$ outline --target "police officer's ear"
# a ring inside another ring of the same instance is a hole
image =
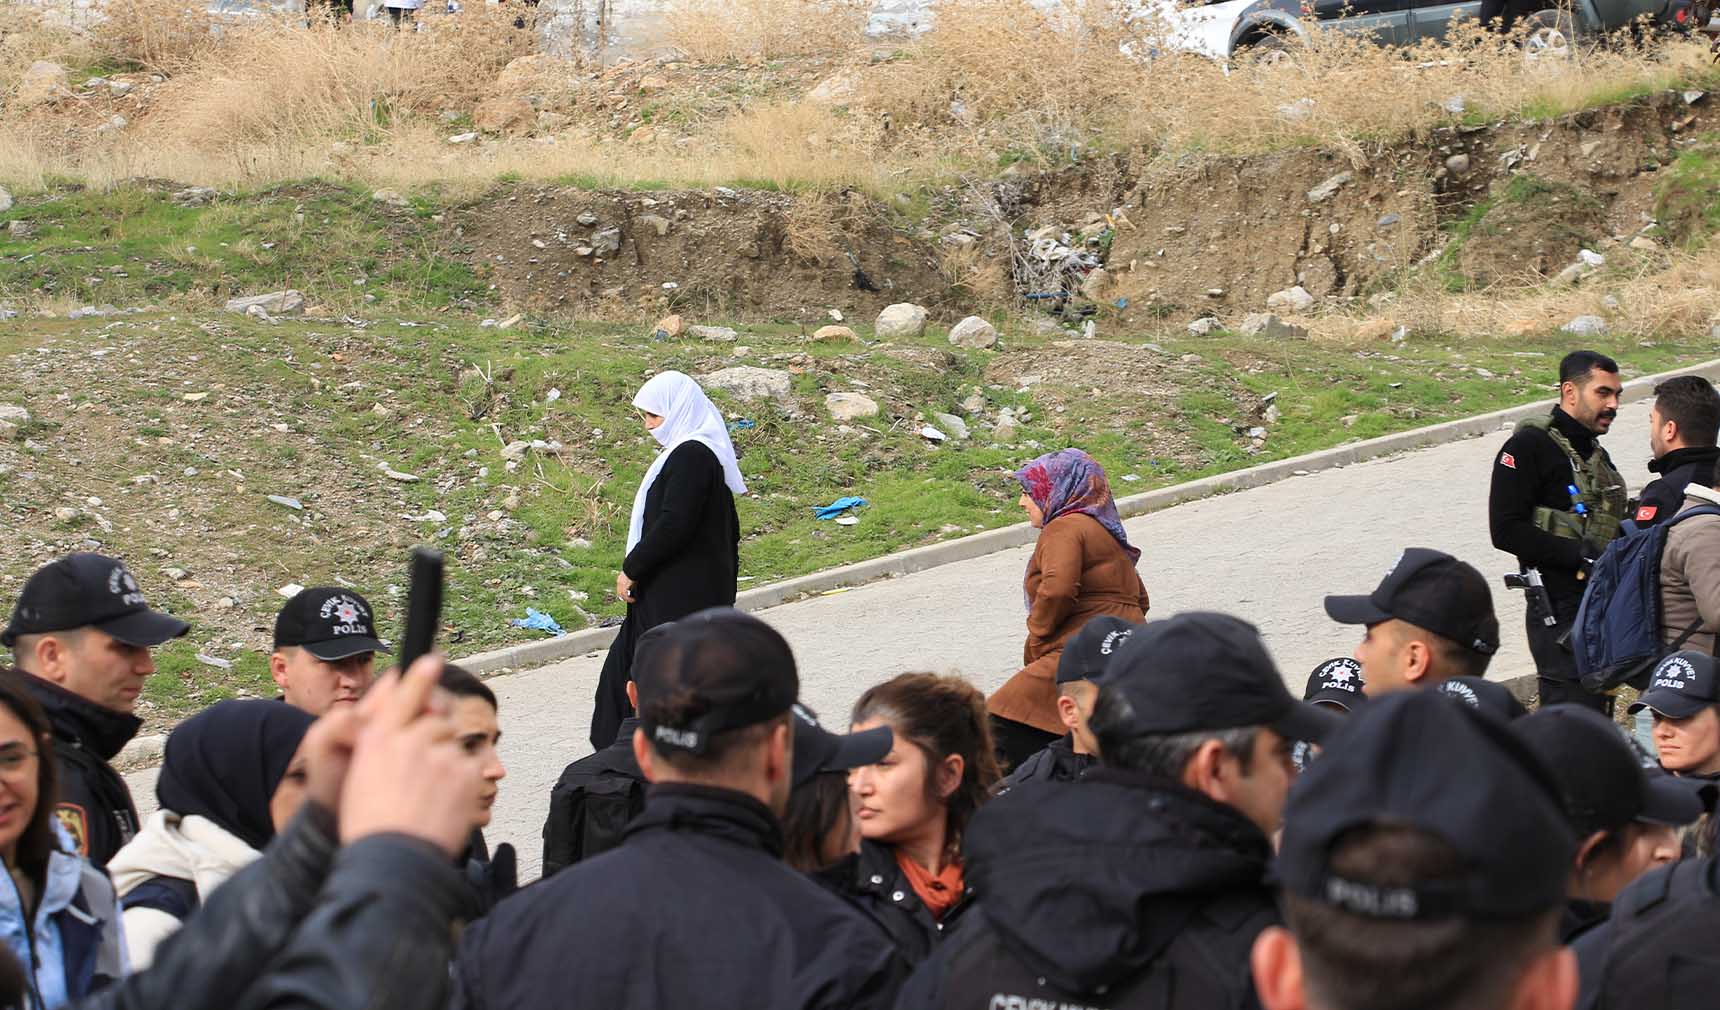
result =
[[[1262,931],[1255,941],[1251,953],[1251,967],[1257,995],[1264,1010],[1306,1010],[1307,1006],[1300,953],[1293,935],[1284,927],[1272,926]]]
[[[285,692],[289,686],[288,659],[285,650],[291,646],[276,649],[270,656],[269,665],[271,676],[278,688]]]
[[[20,667],[54,683],[64,685],[69,677],[74,661],[72,653],[76,632],[71,633],[48,633],[36,635],[22,636],[18,639],[17,659]],[[25,666],[26,657],[31,665]]]
[[[655,756],[643,730],[636,728],[632,737],[632,748],[634,756],[643,776],[647,782],[657,782],[658,774],[655,768]]]
[[[1403,674],[1405,682],[1413,687],[1421,687],[1428,679],[1435,655],[1433,647],[1424,637],[1412,636],[1406,638],[1402,646]]]
[[[947,800],[960,788],[965,772],[965,758],[959,754],[947,755],[931,768],[938,797],[943,800]]]
[[[626,681],[625,692],[630,706],[636,713],[638,709],[638,693],[636,684],[633,680]]]

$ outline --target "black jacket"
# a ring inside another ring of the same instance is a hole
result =
[[[893,847],[870,840],[863,840],[860,852],[814,874],[813,879],[857,908],[881,927],[909,965],[915,965],[927,958],[942,939],[953,932],[972,902],[975,891],[964,874],[964,895],[938,920],[921,900],[901,869]]]
[[[614,742],[621,720],[632,713],[624,690],[631,673],[633,651],[639,637],[652,628],[711,607],[731,606],[736,600],[740,530],[733,493],[726,486],[723,469],[714,452],[701,442],[689,441],[674,449],[646,494],[642,538],[626,556],[622,569],[635,584],[624,623],[604,662],[596,695],[590,741],[599,751]]]
[[[1534,509],[1539,506],[1570,512],[1572,503],[1568,488],[1573,482],[1572,463],[1546,432],[1527,427],[1514,433],[1494,458],[1489,504],[1489,524],[1492,543],[1497,549],[1516,556],[1523,567],[1538,567],[1555,606],[1572,612],[1581,601],[1583,586],[1575,576],[1583,561],[1581,541],[1560,537],[1538,528],[1533,521]],[[1585,461],[1600,448],[1593,433],[1556,407],[1552,408],[1553,423]]]
[[[907,969],[886,939],[854,910],[783,863],[779,823],[767,808],[742,792],[699,786],[659,784],[649,789],[645,811],[631,823],[620,847],[575,865],[509,899],[465,932],[456,961],[460,1003],[478,1010],[519,1010],[576,1005],[618,1010],[747,1007],[763,1010],[889,1006]]]
[[[333,816],[309,804],[256,861],[213,892],[197,914],[157,950],[153,966],[71,1006],[76,1010],[258,1010],[287,1007],[322,1010],[414,1010],[445,1005],[452,916],[464,898],[458,877],[441,853],[422,842],[394,835],[366,838],[337,853]]]
[[[1611,918],[1581,936],[1574,945],[1580,969],[1581,989],[1576,1007],[1598,1010],[1670,1010],[1713,1006],[1720,983],[1720,959],[1714,955],[1714,937],[1720,930],[1720,862],[1710,859],[1680,861],[1654,869],[1629,885],[1613,902]]]
[[[998,1006],[1101,1006],[1114,1009],[1213,1010],[1258,1006],[1248,967],[1253,941],[1264,928],[1279,921],[1274,895],[1265,882],[1270,846],[1264,834],[1241,814],[1174,783],[1098,767],[1076,785],[1028,784],[986,805],[969,829],[967,869],[981,897],[964,928],[915,971],[896,1004],[901,1010],[943,1008],[982,1010]]]
[[[1673,450],[1663,457],[1648,462],[1648,470],[1661,475],[1642,489],[1637,508],[1631,515],[1639,527],[1650,526],[1676,515],[1682,507],[1686,486],[1693,483],[1705,487],[1713,487],[1716,460],[1720,460],[1720,447],[1690,447]]]
[[[1001,795],[1027,782],[1045,781],[1066,782],[1079,780],[1088,770],[1096,765],[1096,758],[1091,755],[1077,754],[1073,748],[1073,734],[1066,735],[1023,761],[996,788],[995,795]]]
[[[143,723],[137,717],[100,706],[35,675],[19,673],[28,689],[45,710],[54,734],[54,752],[58,762],[59,801],[55,813],[81,852],[97,868],[105,868],[108,862],[137,832],[139,819],[131,794],[122,777],[108,764],[135,735]]]
[[[542,877],[548,877],[568,866],[618,846],[628,824],[643,808],[647,783],[633,754],[632,737],[639,720],[629,717],[622,722],[613,744],[566,766],[552,790],[549,812],[543,830]]]
[[[1568,945],[1608,920],[1611,908],[1610,903],[1576,899],[1569,899],[1561,915],[1558,932],[1560,943]]]

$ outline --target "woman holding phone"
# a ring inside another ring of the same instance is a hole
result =
[[[712,607],[732,606],[736,598],[740,531],[734,495],[748,493],[723,417],[696,381],[681,372],[667,371],[652,377],[632,400],[646,429],[663,448],[647,471],[634,497],[623,569],[617,576],[616,595],[627,604],[627,615],[606,658],[597,689],[591,735],[592,746],[599,750],[613,743],[622,721],[633,712],[625,691],[639,637],[651,628]]]

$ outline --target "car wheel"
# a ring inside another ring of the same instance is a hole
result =
[[[1251,65],[1262,67],[1281,67],[1294,65],[1296,60],[1289,41],[1282,36],[1273,34],[1266,34],[1244,44],[1239,55]]]
[[[1576,22],[1570,11],[1548,9],[1535,12],[1522,20],[1518,28],[1521,35],[1523,56],[1526,63],[1549,62],[1568,62],[1577,56],[1579,34]]]

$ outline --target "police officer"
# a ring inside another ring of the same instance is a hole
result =
[[[640,721],[633,715],[623,719],[615,741],[609,746],[568,764],[552,789],[549,813],[543,829],[544,848],[541,874],[547,878],[563,868],[618,846],[628,824],[643,809],[647,783],[633,752],[632,739]],[[626,690],[630,711],[637,711],[637,684],[628,680]],[[655,627],[641,637],[641,646],[659,630]]]
[[[1321,740],[1340,717],[1291,697],[1254,627],[1227,615],[1195,612],[1144,625],[1119,649],[1102,679],[1091,722],[1101,761],[1077,786],[1030,782],[992,801],[977,814],[966,841],[968,866],[980,895],[978,912],[921,964],[898,999],[898,1008],[1097,1007],[1167,1010],[1247,1006],[1253,998],[1244,967],[1256,935],[1279,918],[1265,873],[1292,776],[1288,749],[1294,739]]]
[[[1069,730],[1066,735],[1023,761],[997,787],[998,796],[1027,781],[1071,781],[1079,779],[1094,763],[1095,747],[1088,724],[1098,689],[1094,682],[1104,671],[1111,656],[1133,632],[1136,626],[1119,618],[1102,615],[1092,619],[1078,631],[1062,651],[1055,676],[1059,717]]]
[[[1611,711],[1611,697],[1588,693],[1578,682],[1574,657],[1561,642],[1573,626],[1589,566],[1619,533],[1621,522],[1628,517],[1626,483],[1598,441],[1615,419],[1622,389],[1616,362],[1594,351],[1574,351],[1560,361],[1560,401],[1548,415],[1523,420],[1494,460],[1489,506],[1490,536],[1495,547],[1516,556],[1523,572],[1537,571],[1545,586],[1545,602],[1531,593],[1526,632],[1537,672],[1541,703],[1575,702],[1605,713]]]
[[[1559,789],[1539,760],[1508,726],[1424,690],[1373,700],[1328,739],[1325,753],[1299,781],[1287,808],[1277,864],[1287,928],[1268,927],[1255,943],[1251,963],[1256,991],[1265,1010],[1369,1010],[1411,1006],[1428,1010],[1566,1010],[1575,996],[1576,978],[1570,952],[1559,945],[1556,932],[1576,847],[1560,803]],[[1420,748],[1439,748],[1436,760],[1405,758]]]
[[[787,643],[763,622],[733,610],[719,608],[683,618],[649,641],[642,639],[632,668],[640,721],[633,737],[634,754],[651,785],[644,810],[615,849],[577,864],[511,898],[465,932],[456,964],[461,1005],[492,1008],[579,1005],[626,1010],[697,1007],[888,1007],[907,969],[881,929],[852,907],[783,863],[779,817],[787,802],[793,775],[792,708],[798,691],[797,669]]]
[[[133,713],[146,680],[156,669],[149,650],[188,632],[189,624],[149,608],[132,574],[116,559],[92,553],[75,553],[50,563],[33,574],[22,589],[0,643],[10,649],[31,693],[44,706],[53,729],[59,793],[55,814],[82,854],[100,868],[137,832],[138,815],[125,781],[109,764],[143,724]]]
[[[1653,457],[1647,468],[1659,476],[1644,488],[1632,516],[1639,528],[1663,521],[1680,512],[1687,486],[1694,484],[1707,489],[1714,485],[1715,460],[1720,460],[1720,447],[1715,446],[1720,432],[1720,394],[1709,380],[1694,374],[1667,379],[1654,388],[1655,399],[1650,416],[1650,446]]]
[[[1377,588],[1370,595],[1326,596],[1324,604],[1328,616],[1340,623],[1365,626],[1364,636],[1354,653],[1371,698],[1405,689],[1430,687],[1457,676],[1482,676],[1499,645],[1499,627],[1487,581],[1476,568],[1446,553],[1425,548],[1404,549]]]
[[[270,658],[270,671],[286,702],[320,717],[338,705],[357,703],[373,680],[375,654],[389,652],[376,635],[373,611],[365,597],[341,587],[313,587],[299,591],[278,612],[274,632],[274,651]]]

